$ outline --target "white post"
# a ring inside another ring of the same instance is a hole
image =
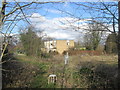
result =
[[[68,64],[68,60],[69,58],[68,51],[65,56],[65,65]]]

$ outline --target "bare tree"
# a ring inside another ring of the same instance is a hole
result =
[[[115,34],[118,34],[118,38],[117,36],[116,38],[118,49],[118,68],[120,65],[120,38],[119,40],[120,36],[120,1],[117,2],[117,1],[113,2],[107,2],[109,3],[105,2],[107,3],[103,2],[95,3],[96,2],[92,3],[90,2],[86,4],[74,3],[77,5],[81,5],[88,8],[89,12],[90,10],[91,12],[90,11],[92,18],[95,22],[98,21],[102,22],[102,24],[100,24],[106,28],[105,32],[106,31],[111,32]],[[118,87],[120,84],[120,69],[118,69]],[[94,12],[97,12],[96,15],[93,15]],[[112,28],[111,30],[109,27],[110,25]]]
[[[0,33],[1,33],[5,36],[3,37],[10,36],[11,32],[12,34],[13,29],[20,26],[19,23],[20,22],[24,23],[24,25],[31,25],[31,23],[29,19],[31,16],[32,15],[28,15],[28,13],[30,14],[34,11],[39,8],[40,9],[42,5],[42,4],[53,3],[59,3],[64,1],[60,0],[62,1],[50,1],[46,2],[48,1],[40,2],[18,2],[15,0],[13,1],[15,2],[6,2],[6,0],[2,0],[2,7],[0,12],[1,14],[0,19],[1,17],[0,26],[1,28]],[[5,44],[5,48],[4,48],[2,53],[0,57],[0,59],[1,61],[4,53],[4,51],[8,44],[6,43],[8,42],[4,42],[7,44]],[[18,32],[17,30],[16,32]]]
[[[90,13],[91,19],[91,20],[89,19],[88,21],[99,22],[100,25],[104,27],[105,28],[101,30],[104,31],[110,32],[115,34],[118,34],[118,36],[119,37],[116,37],[116,38],[118,49],[118,66],[120,66],[120,38],[119,40],[120,36],[120,2],[119,0],[115,0],[112,2],[89,2],[85,3],[77,2],[73,2],[75,3],[73,4],[78,6],[78,8],[84,7],[84,9],[85,11]],[[83,15],[80,15],[77,17],[73,14],[69,13],[69,12],[58,9],[59,10],[71,16],[72,17],[79,18],[77,19],[79,20],[86,19],[81,17]],[[120,83],[120,69],[118,72],[118,86]],[[78,26],[79,27],[74,27],[76,28],[80,28],[77,30],[79,30],[82,28]],[[99,31],[101,31],[100,29]],[[115,35],[116,36],[117,36],[117,35]]]
[[[118,11],[119,15],[118,18],[119,16],[118,23],[118,67],[120,67],[120,38],[119,40],[120,36],[120,0],[118,3]],[[118,85],[120,85],[120,69],[118,69]]]
[[[103,31],[103,28],[101,27],[102,26],[97,23],[90,23],[88,26],[88,30],[87,28],[88,32],[85,34],[84,39],[84,43],[86,48],[90,50],[96,50],[96,49],[100,43],[103,33],[102,29]]]
[[[0,33],[1,33],[5,36],[3,37],[9,36],[13,30],[17,25],[18,22],[22,20],[23,21],[28,23],[26,24],[31,24],[29,20],[27,20],[29,19],[27,18],[31,16],[27,16],[24,10],[28,10],[33,9],[33,4],[39,4],[37,5],[39,6],[35,5],[34,9],[42,7],[40,5],[47,3],[58,3],[63,1],[56,1],[58,2],[53,1],[49,2],[36,2],[22,3],[22,5],[19,1],[19,4],[16,0],[14,3],[6,2],[6,0],[2,0],[2,7],[0,13],[1,14],[0,19],[0,30],[1,28]],[[118,37],[119,39],[120,38],[120,18],[119,20],[120,16],[120,2],[112,3],[106,3],[102,2],[95,4],[97,3],[90,3],[90,2],[86,4],[76,3],[74,3],[75,5],[87,7],[89,11],[93,11],[92,12],[90,12],[92,20],[92,21],[97,22],[99,21],[99,24],[105,28],[105,31],[114,32],[114,33],[118,32]],[[120,41],[118,38],[118,61],[118,65],[120,65]],[[8,42],[5,42],[5,47],[4,47],[2,52],[0,56],[0,61],[1,61],[4,54],[4,50],[5,51],[8,44]],[[97,16],[92,15],[93,12],[96,12],[94,11],[99,12],[95,15]],[[65,12],[68,14],[72,16],[73,18],[74,16],[74,15],[68,12]],[[114,30],[109,29],[109,25],[111,25],[113,29]],[[117,26],[117,22],[119,25],[118,24],[119,29],[118,30],[116,30]],[[75,17],[79,20],[82,18],[79,17]],[[9,8],[9,10],[5,9],[8,8]],[[118,19],[118,14],[119,14],[119,18]],[[118,12],[116,11],[119,11],[119,13]],[[79,28],[81,27],[76,27]],[[119,30],[119,33],[118,31]],[[120,74],[120,71],[119,72]]]
[[[13,1],[15,2],[6,2],[6,0],[2,0],[2,5],[0,9],[0,33],[3,35],[4,39],[4,47],[2,47],[2,50],[0,54],[0,66],[1,64],[0,69],[1,69],[0,71],[1,73],[2,67],[2,63],[5,63],[1,61],[3,60],[2,59],[4,55],[4,53],[8,45],[8,40],[5,39],[10,36],[13,30],[17,27],[19,27],[19,23],[21,20],[24,24],[25,25],[31,25],[31,23],[28,19],[30,16],[31,18],[31,15],[27,15],[27,13],[30,13],[32,11],[38,9],[36,8],[41,8],[42,3],[43,4],[50,3],[55,3],[64,2],[62,1],[56,1],[40,2],[18,2],[15,0]],[[2,81],[2,74],[0,73],[0,81]],[[1,86],[0,90],[2,87],[2,84],[0,84],[0,88]],[[28,12],[25,12],[26,11]]]
[[[118,7],[117,2],[89,2],[85,3],[84,4],[82,3],[73,3],[76,5],[85,7],[84,11],[85,9],[88,13],[89,11],[89,13],[91,17],[92,21],[96,22],[96,21],[100,23],[100,24],[106,28],[106,31],[112,32],[116,33],[116,31],[118,20],[118,18],[117,5]],[[111,26],[113,30],[110,30],[112,29],[108,27]]]

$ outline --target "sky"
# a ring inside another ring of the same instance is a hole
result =
[[[23,12],[27,15],[25,16],[30,16],[27,19],[37,30],[42,31],[43,31],[45,35],[53,38],[60,39],[66,39],[77,40],[79,38],[81,40],[83,40],[83,37],[86,32],[82,30],[88,27],[87,26],[86,22],[89,20],[91,20],[92,15],[88,12],[86,12],[85,8],[74,4],[74,2],[66,2],[64,3],[54,3],[42,4],[35,9],[30,9],[24,8]],[[22,20],[18,22],[16,27],[12,30],[12,33],[19,33],[19,28],[20,28],[24,27],[28,25],[24,20]],[[12,18],[19,12],[16,12],[9,17]],[[28,8],[32,8],[35,7],[34,3],[33,5]],[[10,11],[10,8],[7,8],[6,12],[7,14],[7,11]],[[99,13],[94,12],[93,14],[95,15]],[[24,16],[20,13],[19,15],[22,17]],[[20,5],[22,5],[25,3],[22,3],[21,1]],[[26,2],[25,4],[27,3],[29,2]],[[85,3],[87,2],[82,2]],[[12,2],[11,5],[12,7]],[[44,0],[46,1],[48,0]],[[78,27],[80,28],[77,28]]]
[[[58,39],[70,39],[74,40],[80,36],[78,35],[85,33],[82,30],[78,32],[74,31],[78,28],[74,28],[74,27],[78,27],[78,24],[82,29],[83,25],[84,24],[85,24],[83,20],[79,20],[78,18],[75,18],[81,16],[84,14],[84,17],[82,18],[86,17],[87,18],[89,14],[86,14],[82,9],[80,10],[79,8],[79,12],[78,12],[73,9],[74,5],[67,3],[63,3],[65,4],[55,4],[53,7],[53,4],[45,5],[42,6],[44,7],[40,10],[35,11],[37,12],[32,13],[32,15],[30,19],[30,20],[34,26],[40,29],[40,30],[44,30],[44,32],[48,35],[46,36],[52,37]],[[64,10],[74,15],[77,17],[73,17],[70,14],[70,16],[65,13],[61,12],[63,11],[57,10],[60,8],[62,10]],[[82,12],[82,13],[78,13],[81,12]]]
[[[44,31],[44,35],[45,34],[49,37],[51,37],[57,39],[65,39],[76,40],[76,38],[83,38],[81,37],[80,37],[80,33],[82,37],[82,35],[84,32],[82,30],[78,32],[74,31],[77,29],[73,27],[78,27],[78,26],[82,28],[84,24],[84,20],[80,20],[76,17],[78,17],[82,16],[82,18],[87,18],[88,16],[88,14],[83,10],[71,3],[61,3],[53,4],[49,3],[51,4],[44,4],[37,8],[41,8],[39,9],[34,9],[28,10],[30,11],[24,10],[25,14],[31,17],[27,18],[29,22],[31,22],[32,25],[40,31]],[[19,32],[19,28],[23,27],[27,24],[23,21],[19,21],[17,25],[12,32],[13,33]],[[71,13],[72,14],[75,16],[72,16],[68,14],[67,15],[66,12]],[[9,7],[6,11],[7,14],[7,11],[10,11]],[[78,11],[74,9],[79,8],[79,11]],[[16,15],[12,15],[11,18],[15,16]],[[32,6],[30,7],[32,7],[36,6],[34,5]],[[64,10],[62,11],[61,11],[59,10]],[[63,11],[67,11],[65,12],[63,12]],[[22,2],[21,5],[23,4]]]
[[[116,0],[17,0],[15,1],[22,2],[33,2],[31,1],[40,2],[44,2],[55,1],[57,1],[55,2],[60,1],[73,2],[94,2],[103,1],[107,2],[114,1],[118,1]],[[15,0],[6,0],[9,2],[13,2]]]

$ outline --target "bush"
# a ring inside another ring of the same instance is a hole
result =
[[[50,51],[49,54],[51,55],[55,55],[60,54],[56,51]]]
[[[59,54],[59,53],[55,51],[51,51],[48,53],[45,52],[41,53],[40,57],[41,55],[41,58],[52,58],[54,54],[55,55]]]
[[[109,54],[113,53],[117,54],[118,52],[117,41],[117,37],[119,37],[115,34],[113,33],[111,34],[107,37],[107,38],[105,46],[105,51]]]
[[[31,87],[34,88],[45,88],[47,85],[47,78],[46,78],[41,75],[39,75],[35,77],[33,82],[31,83]]]
[[[41,58],[50,58],[52,56],[48,53],[41,53]]]
[[[66,55],[67,51],[65,51],[61,54],[63,55]]]
[[[114,75],[117,75],[117,66],[111,66],[106,64],[102,64],[94,66],[93,63],[87,63],[83,64],[79,71],[79,75],[82,77],[80,78],[86,81],[84,82],[87,82],[89,88],[117,88],[117,77]]]

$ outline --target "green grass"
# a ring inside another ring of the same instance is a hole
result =
[[[25,55],[19,56],[20,55],[16,56],[16,59],[21,62],[24,63],[31,64],[29,65],[37,67],[38,71],[35,73],[37,74],[34,78],[33,76],[33,80],[30,84],[30,87],[33,88],[46,88],[48,86],[47,83],[47,73],[48,71],[47,70],[49,69],[50,63],[44,62],[38,59],[39,58],[24,56]]]

